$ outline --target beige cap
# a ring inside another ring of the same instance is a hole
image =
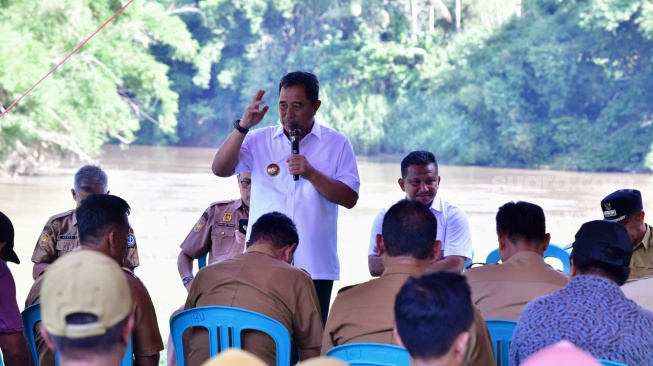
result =
[[[266,363],[254,355],[248,352],[241,349],[234,348],[230,348],[220,353],[214,357],[203,363],[202,366],[229,366],[233,365],[244,366],[266,366]]]
[[[132,298],[125,274],[119,265],[107,255],[91,250],[81,250],[66,254],[55,261],[45,272],[40,297],[41,305],[42,321],[48,333],[55,336],[70,338],[84,338],[106,334],[107,329],[116,325],[130,314],[132,307]],[[92,314],[98,317],[98,321],[86,324],[68,324],[66,320],[67,316],[78,313]]]
[[[335,358],[324,356],[318,357],[309,359],[301,362],[296,365],[298,366],[347,366],[348,364],[343,361]]]

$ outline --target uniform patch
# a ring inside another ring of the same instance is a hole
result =
[[[202,230],[208,220],[208,215],[205,211],[197,222],[193,229],[193,232],[198,233]]]
[[[74,240],[78,237],[75,235],[60,235],[59,238],[59,240]]]
[[[43,247],[47,245],[48,245],[50,238],[51,235],[53,235],[53,231],[51,227],[49,226],[45,226],[40,236],[39,243],[40,246]]]
[[[230,222],[231,221],[233,217],[233,213],[231,212],[226,212],[223,214],[222,221],[226,222]]]
[[[131,229],[130,227],[129,231],[127,243],[127,248],[134,248],[135,246],[135,239],[133,231],[132,227]]]

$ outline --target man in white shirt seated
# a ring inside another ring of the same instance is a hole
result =
[[[427,151],[412,151],[401,161],[401,177],[398,181],[399,186],[406,194],[406,199],[419,201],[428,206],[438,222],[437,239],[442,242],[442,250],[440,254],[428,267],[427,272],[448,271],[458,273],[462,273],[467,263],[471,263],[473,253],[468,221],[463,210],[442,199],[437,193],[441,179],[438,173],[438,165],[434,155]],[[372,226],[368,256],[369,271],[372,276],[380,276],[384,270],[384,266],[376,248],[376,236],[381,234],[381,230],[386,209],[383,209],[376,217]]]

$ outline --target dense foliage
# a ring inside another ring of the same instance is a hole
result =
[[[653,78],[653,3],[646,0],[466,0],[458,10],[456,0],[203,0],[197,1],[139,0],[7,116],[0,119],[0,160],[22,146],[41,152],[53,146],[89,155],[110,139],[126,143],[218,146],[258,88],[266,89],[266,104],[277,105],[277,82],[285,72],[297,69],[313,70],[320,78],[323,105],[318,116],[322,122],[348,135],[358,153],[402,152],[418,148],[430,149],[448,163],[519,167],[549,167],[580,170],[615,170],[638,171],[646,169],[653,139],[653,89],[647,85]],[[54,3],[44,0],[0,0],[0,49],[5,57],[0,59],[0,104],[4,108],[122,4],[116,0],[68,0]],[[272,107],[263,123],[277,124],[277,111]]]

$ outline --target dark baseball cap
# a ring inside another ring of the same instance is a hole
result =
[[[642,210],[643,208],[641,193],[639,190],[631,189],[622,189],[612,193],[604,198],[601,202],[601,206],[605,220],[620,222],[626,219],[633,214]]]
[[[612,221],[602,220],[595,220],[583,224],[576,234],[574,243],[572,245],[573,251],[581,256],[608,264],[624,267],[629,267],[633,251],[633,245],[627,231],[624,226]]]
[[[8,252],[8,256],[5,260],[19,264],[20,262],[18,257],[14,250],[14,229],[12,224],[10,220],[4,213],[0,212],[0,242],[6,242],[6,247]]]

